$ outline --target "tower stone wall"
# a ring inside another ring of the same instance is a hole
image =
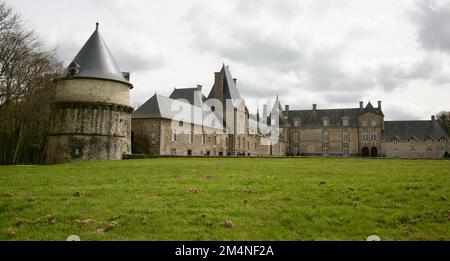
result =
[[[131,116],[133,109],[130,105],[130,90],[133,86],[129,82],[129,73],[122,73],[119,69],[110,52],[99,32],[97,23],[95,31],[85,44],[64,73],[63,77],[57,80],[54,95],[54,101],[51,106],[51,120],[50,124],[47,151],[47,162],[51,164],[77,161],[100,160],[121,160],[124,154],[131,154]]]

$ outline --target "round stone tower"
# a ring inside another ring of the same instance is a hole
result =
[[[57,80],[54,101],[52,105],[52,117],[48,140],[47,159],[48,163],[61,163],[75,161],[100,160],[121,160],[124,154],[131,153],[131,114],[134,110],[130,105],[130,91],[133,87],[129,80],[129,74],[120,71],[102,37],[99,32],[97,23],[96,30],[85,44],[64,73],[63,77]]]

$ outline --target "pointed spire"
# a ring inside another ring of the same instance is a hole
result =
[[[96,30],[94,31],[98,31],[99,27],[99,22],[97,22],[96,25]]]

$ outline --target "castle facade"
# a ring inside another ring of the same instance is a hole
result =
[[[156,94],[135,111],[130,105],[130,91],[133,87],[129,80],[131,74],[121,72],[99,32],[97,23],[97,28],[64,73],[63,77],[56,81],[55,98],[52,107],[52,118],[48,140],[47,159],[49,163],[57,163],[88,160],[120,160],[127,153],[172,156],[265,156],[376,157],[399,158],[442,158],[449,149],[449,137],[433,117],[427,121],[385,121],[381,100],[377,105],[361,103],[353,108],[324,109],[314,104],[310,110],[292,110],[289,105],[282,105],[278,97],[272,107],[265,105],[262,114],[251,114],[237,87],[237,80],[232,77],[229,67],[224,65],[220,71],[214,74],[214,84],[208,96],[203,95],[203,86],[174,90],[169,97]]]

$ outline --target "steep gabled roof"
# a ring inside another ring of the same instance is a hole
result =
[[[201,95],[200,105],[204,102],[206,101],[206,97],[196,88],[186,88],[184,89],[175,89],[170,96],[171,99],[183,99],[188,101],[191,105],[195,105],[195,99],[198,98],[200,99],[199,97],[196,97],[196,95],[200,96]]]
[[[228,66],[223,65],[223,66],[220,72],[224,77],[223,76],[224,81],[223,86],[223,96],[225,100],[234,99],[241,99],[241,96],[238,90],[235,82],[233,77],[232,76]],[[210,99],[214,97],[214,86],[208,97],[208,99]]]
[[[430,138],[435,140],[439,140],[441,138],[449,139],[448,135],[444,131],[437,121],[385,121],[385,125],[384,138],[385,141],[392,141],[394,137],[398,138],[401,141],[408,141],[411,137],[415,137],[419,140],[424,140]]]
[[[69,69],[66,70],[64,74],[65,78],[94,78],[110,80],[121,82],[126,84],[132,86],[124,77],[105,42],[102,37],[98,29],[98,24],[95,31],[91,36],[76,56],[71,64],[72,65],[76,65],[79,69],[77,73],[73,75],[69,74]]]
[[[382,112],[381,108],[377,108],[373,107],[373,106],[370,101],[367,106],[366,106],[361,114],[370,113],[372,113],[376,115],[384,117],[384,113]]]
[[[199,126],[203,126],[222,130],[223,128],[222,124],[223,120],[215,113],[210,111],[203,111],[203,108],[196,107],[188,103],[166,97],[161,95],[156,94],[136,110],[132,115],[132,119],[163,119],[176,120],[183,119],[185,123],[191,123]],[[203,122],[208,116],[208,120],[214,119],[214,121],[217,125],[213,126],[208,122]],[[196,117],[193,116],[196,112]]]

